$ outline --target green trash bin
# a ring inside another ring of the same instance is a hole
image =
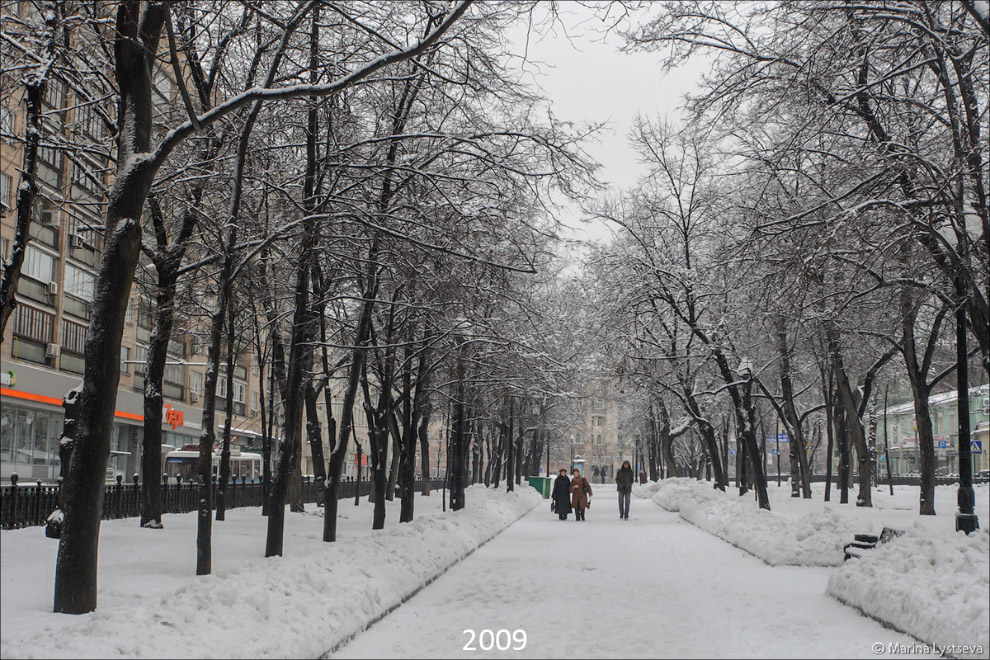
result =
[[[528,478],[528,484],[540,492],[544,499],[548,499],[550,496],[551,484],[551,480],[546,477],[532,476]]]

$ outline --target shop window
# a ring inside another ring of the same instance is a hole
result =
[[[15,422],[15,408],[11,406],[5,405],[0,412],[0,461],[7,462],[12,462],[12,449],[14,444]]]

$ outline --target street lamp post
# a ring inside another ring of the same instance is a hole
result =
[[[972,462],[970,440],[968,364],[966,310],[967,292],[960,270],[961,265],[957,264],[953,277],[953,285],[955,297],[956,337],[957,410],[958,428],[959,486],[957,496],[958,510],[956,514],[956,530],[969,534],[979,528],[979,521],[974,509],[975,503],[975,495],[972,484]],[[979,234],[979,229],[967,226],[970,218],[966,216],[963,227],[958,228],[950,223],[937,230],[950,251],[954,251],[958,257],[966,251],[968,238]],[[967,240],[961,241],[958,231],[967,236]]]
[[[957,496],[958,510],[956,514],[956,530],[968,534],[979,529],[979,521],[975,511],[975,494],[972,483],[972,463],[970,439],[970,428],[966,315],[965,304],[965,290],[960,276],[956,274],[954,281],[957,299],[956,321],[957,377],[958,454],[959,458],[959,487]]]

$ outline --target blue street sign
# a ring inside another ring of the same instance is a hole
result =
[[[937,442],[937,449],[947,449],[949,444],[949,442],[945,440],[940,440],[938,441]]]
[[[982,454],[982,441],[971,441],[971,454]]]

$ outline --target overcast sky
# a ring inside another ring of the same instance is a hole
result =
[[[621,53],[622,38],[613,32],[605,33],[615,20],[602,21],[593,10],[576,3],[559,3],[559,21],[552,26],[547,19],[549,12],[541,6],[537,7],[527,46],[527,31],[524,25],[513,32],[516,56],[529,58],[516,64],[524,69],[526,80],[539,85],[551,101],[554,114],[560,119],[581,123],[608,122],[608,127],[595,142],[589,142],[585,148],[602,166],[598,176],[601,181],[617,189],[631,187],[644,171],[629,143],[628,137],[635,115],[641,114],[651,117],[676,117],[684,94],[694,90],[696,81],[702,72],[703,63],[694,61],[666,75],[661,68],[662,55],[655,53]],[[580,211],[574,206],[560,218],[572,229],[570,238],[605,241],[610,235],[610,229],[599,222],[582,223]]]

